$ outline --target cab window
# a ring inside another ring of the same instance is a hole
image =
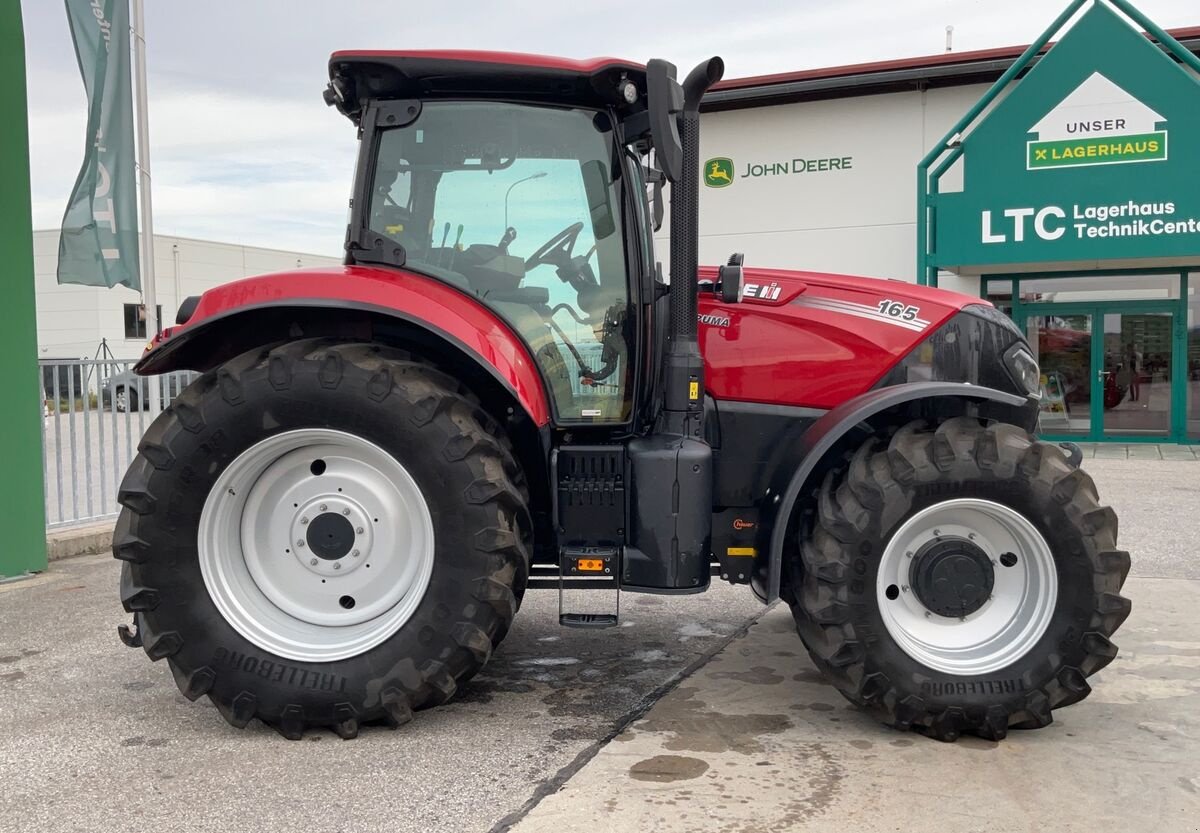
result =
[[[369,228],[404,245],[407,268],[450,283],[474,295],[506,320],[527,344],[547,382],[560,423],[617,423],[629,420],[631,320],[620,204],[613,171],[613,137],[606,114],[591,111],[489,102],[429,102],[412,125],[385,131],[380,137],[368,218]]]

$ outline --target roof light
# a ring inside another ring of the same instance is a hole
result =
[[[631,81],[627,79],[623,79],[618,85],[618,89],[625,102],[629,104],[633,104],[637,100],[638,94],[637,86]]]

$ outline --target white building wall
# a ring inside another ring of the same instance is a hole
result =
[[[146,338],[125,338],[124,304],[140,304],[140,294],[123,286],[108,288],[57,284],[56,273],[59,230],[34,231],[34,250],[39,359],[90,358],[96,355],[103,338],[116,359],[138,358],[146,345]],[[155,235],[155,269],[157,294],[165,325],[170,325],[182,300],[218,285],[247,276],[296,268],[340,264],[340,258],[160,235]]]
[[[726,156],[734,161],[735,179],[727,188],[700,187],[700,261],[706,264],[723,263],[733,251],[745,252],[747,265],[834,272],[914,281],[916,276],[916,234],[917,166],[921,158],[985,93],[986,84],[813,101],[702,114],[700,161]],[[747,165],[851,157],[850,169],[746,178]],[[669,219],[655,239],[659,258],[666,260]],[[944,192],[961,188],[961,179],[953,169],[942,181]],[[978,281],[972,279],[961,287],[975,295]],[[942,282],[948,288],[960,288],[954,280]]]

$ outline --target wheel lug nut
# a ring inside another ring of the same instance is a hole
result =
[[[356,549],[352,551],[351,556],[354,557],[359,557],[360,553],[360,551]]]
[[[342,510],[342,515],[347,516],[350,514],[350,510],[347,508]]]
[[[301,523],[302,525],[306,525],[309,523],[309,519],[306,517],[302,517],[301,519]]]
[[[296,542],[296,546],[299,548],[303,548],[305,545],[305,541],[302,539],[298,539]]]
[[[312,558],[309,562],[311,566],[315,566],[318,564],[318,560],[316,558]]]
[[[341,564],[339,563],[334,563],[333,565],[333,569],[336,570],[340,570],[341,568]]]
[[[328,511],[327,510],[327,505],[325,504],[321,504],[319,508],[322,512]]]
[[[364,533],[364,528],[360,526],[356,528],[356,533],[360,535]]]

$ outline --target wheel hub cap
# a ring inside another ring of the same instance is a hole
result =
[[[919,601],[934,613],[944,617],[965,617],[979,610],[990,597],[995,581],[994,570],[987,553],[968,539],[958,538],[936,539],[924,545],[912,560],[910,583]]]
[[[366,652],[396,633],[417,609],[432,576],[434,549],[433,519],[419,486],[400,462],[381,448],[355,435],[330,429],[302,429],[271,436],[245,450],[219,475],[202,510],[198,538],[201,570],[210,596],[222,615],[242,636],[261,648],[287,658],[317,662],[338,660]]]
[[[915,512],[890,536],[880,557],[876,586],[879,610],[888,634],[907,655],[927,667],[948,674],[971,676],[988,674],[1006,668],[1031,651],[1046,632],[1056,608],[1058,584],[1057,566],[1052,550],[1036,526],[1017,509],[986,499],[962,498],[942,501]]]

